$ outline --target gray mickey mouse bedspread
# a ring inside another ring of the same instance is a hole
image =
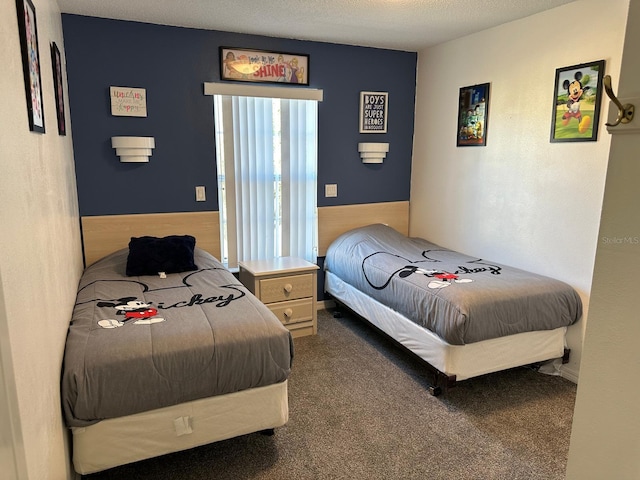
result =
[[[391,228],[378,224],[355,229],[342,235],[331,244],[326,255],[324,268],[344,281],[434,333],[450,344],[459,345],[535,330],[549,330],[573,324],[582,315],[582,305],[579,295],[571,286],[558,280],[472,257],[444,248],[419,238],[408,238]]]
[[[160,276],[126,277],[127,249],[114,253],[89,267],[82,276],[67,338],[62,375],[62,400],[67,426],[86,426],[104,419],[127,415],[193,400],[286,381],[291,370],[293,345],[290,333],[268,309],[239,283],[237,279],[212,256],[197,248],[194,255],[197,270]]]

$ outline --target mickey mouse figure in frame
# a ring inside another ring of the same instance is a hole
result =
[[[592,62],[556,69],[554,93],[554,102],[552,115],[551,142],[575,141],[596,141],[599,121],[602,84],[602,77],[604,73],[605,61],[600,60]]]
[[[583,75],[581,71],[575,71],[573,82],[568,79],[563,82],[563,87],[568,93],[568,99],[566,104],[567,110],[562,117],[562,122],[564,126],[568,125],[572,117],[578,120],[578,131],[582,134],[586,132],[591,123],[591,118],[588,114],[583,117],[580,108],[580,100],[584,94],[591,87],[582,85]],[[588,82],[589,78],[587,75],[585,81]]]

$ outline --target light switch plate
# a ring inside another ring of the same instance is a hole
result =
[[[336,197],[338,196],[337,191],[337,184],[325,184],[325,197],[327,198],[332,197]]]
[[[196,201],[200,202],[205,201],[206,201],[206,195],[205,186],[197,186],[195,187],[196,197]]]

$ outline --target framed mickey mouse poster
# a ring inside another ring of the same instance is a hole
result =
[[[555,78],[550,141],[555,142],[571,142],[596,141],[601,107],[602,87],[602,81],[604,74],[605,60],[590,62],[557,69]]]

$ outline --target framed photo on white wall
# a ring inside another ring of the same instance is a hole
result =
[[[31,0],[16,0],[18,19],[18,23],[22,56],[23,73],[24,77],[29,125],[30,130],[39,133],[45,133],[42,86],[41,75],[35,7]]]
[[[485,146],[487,138],[487,128],[489,97],[490,83],[486,83],[460,88],[459,95],[457,140],[457,146]]]
[[[596,141],[601,107],[602,86],[605,64],[605,60],[591,62],[556,69],[554,88],[550,142],[573,142]]]

